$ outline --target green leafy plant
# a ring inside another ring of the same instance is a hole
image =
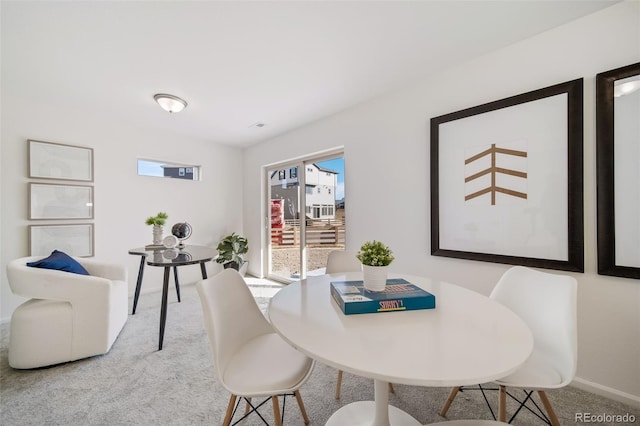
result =
[[[239,235],[233,233],[225,237],[220,241],[217,247],[217,250],[219,254],[215,261],[224,265],[225,268],[231,267],[237,270],[244,262],[242,255],[246,254],[249,248],[247,239]]]
[[[363,265],[374,266],[387,266],[395,259],[390,248],[381,242],[374,240],[365,242],[361,247],[359,252],[357,253],[357,257]]]
[[[159,212],[156,216],[152,216],[146,219],[145,223],[148,225],[153,225],[164,226],[168,217],[167,213],[163,212]]]

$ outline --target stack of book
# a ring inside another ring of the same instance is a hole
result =
[[[403,279],[388,279],[384,291],[378,292],[370,292],[365,289],[362,281],[337,281],[331,282],[331,296],[345,315],[356,314],[413,310],[435,308],[436,302],[434,295]]]

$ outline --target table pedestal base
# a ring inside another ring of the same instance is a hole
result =
[[[374,423],[375,419],[375,413],[376,409],[374,401],[360,401],[344,406],[333,414],[326,423],[326,426],[342,426],[346,425],[353,426],[373,426],[385,426],[389,425],[394,426],[421,426],[419,422],[407,413],[393,406],[388,406],[389,423],[378,425]]]

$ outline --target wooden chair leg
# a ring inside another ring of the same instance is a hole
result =
[[[342,370],[338,370],[338,373],[336,386],[335,399],[340,399],[341,387],[343,372]]]
[[[440,416],[445,417],[447,412],[460,389],[460,387],[453,387],[442,409],[439,414]]]
[[[301,412],[304,422],[305,425],[308,425],[310,421],[307,414],[303,401],[300,394],[299,390],[296,390],[294,393],[295,396]]]
[[[502,422],[506,422],[506,387],[504,386],[500,386],[499,389],[499,397],[498,406],[499,418],[498,420]]]
[[[278,426],[282,426],[282,422],[279,405],[278,398],[279,397],[275,394],[272,398],[273,410],[275,425]]]
[[[392,383],[389,383],[389,392],[395,394],[395,390]]]
[[[544,407],[548,414],[550,419],[553,426],[560,426],[560,423],[547,396],[545,392],[539,389],[538,393],[541,400],[544,406]]]
[[[230,397],[226,412],[225,417],[223,421],[223,426],[229,426],[231,421],[232,413],[233,415],[233,410],[237,397],[236,395],[232,394]]]
[[[249,412],[251,408],[250,403],[252,399],[251,397],[247,397],[249,398],[244,398],[246,399],[245,412],[244,414],[247,415]]]

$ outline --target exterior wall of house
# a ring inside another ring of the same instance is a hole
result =
[[[578,20],[425,78],[413,84],[245,150],[244,160],[245,180],[245,233],[256,242],[261,238],[261,166],[316,153],[326,153],[342,146],[345,160],[345,185],[348,189],[349,199],[346,214],[347,250],[356,250],[364,241],[374,239],[383,241],[393,249],[396,259],[391,266],[394,271],[427,276],[435,280],[452,282],[487,295],[509,265],[431,256],[430,231],[429,119],[441,115],[578,78],[584,78],[584,157],[585,273],[570,273],[578,280],[578,330],[579,348],[577,377],[574,384],[640,406],[640,283],[636,280],[597,275],[596,229],[595,112],[595,77],[598,73],[640,61],[640,1],[620,2]],[[252,273],[260,273],[264,261],[255,250],[250,257]],[[378,173],[402,164],[402,173]]]
[[[194,173],[193,168],[189,167],[164,167],[163,172],[164,170],[164,176],[167,177],[183,179],[188,180],[194,180]]]
[[[337,182],[336,172],[322,169],[313,164],[307,164],[305,171],[305,185],[306,198],[305,217],[317,219],[335,219],[335,198]],[[284,204],[284,219],[300,219],[297,215],[298,209],[298,186],[299,182],[297,166],[273,172],[270,177],[271,193],[271,199],[282,199]]]

